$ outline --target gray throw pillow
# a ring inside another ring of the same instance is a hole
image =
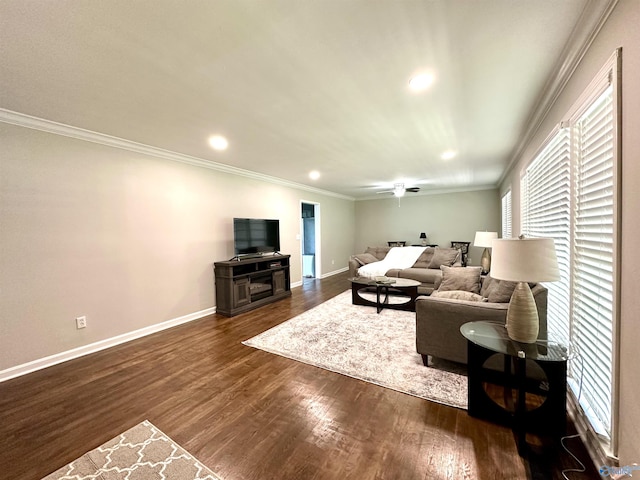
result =
[[[515,288],[517,287],[517,282],[496,279],[492,279],[490,288],[487,295],[488,301],[494,303],[506,303],[510,302],[511,297]]]
[[[362,253],[364,254],[360,254],[354,255],[355,260],[361,265],[365,265],[371,263],[379,261],[375,256],[369,253]]]
[[[487,274],[482,280],[481,282],[482,284],[480,293],[483,297],[488,298],[489,294],[493,287],[493,278],[489,275],[491,274]]]
[[[479,294],[481,285],[480,278],[482,267],[455,267],[441,266],[440,268],[442,272],[442,281],[437,291],[447,291],[460,290]]]
[[[451,266],[457,259],[459,255],[459,251],[454,249],[445,249],[435,248],[431,261],[428,268],[438,269],[442,266]]]
[[[471,301],[487,302],[488,299],[478,294],[470,292],[464,291],[453,290],[451,291],[434,291],[431,295],[431,297],[462,300]]]

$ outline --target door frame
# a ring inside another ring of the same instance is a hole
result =
[[[322,273],[321,270],[321,223],[320,219],[321,211],[321,206],[319,202],[304,200],[300,200],[300,206],[298,211],[300,224],[300,239],[299,237],[300,244],[299,249],[300,255],[299,259],[301,268],[301,280],[304,280],[304,270],[302,252],[303,250],[302,245],[304,241],[304,228],[302,214],[302,205],[305,204],[313,205],[314,209],[315,248],[315,257],[314,261],[315,273],[315,278],[321,278]]]

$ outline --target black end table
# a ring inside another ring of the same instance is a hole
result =
[[[472,416],[511,426],[515,433],[520,454],[526,446],[526,432],[550,435],[558,439],[566,433],[566,420],[567,362],[571,356],[570,348],[554,341],[540,340],[532,344],[520,343],[509,338],[505,326],[498,322],[481,321],[467,323],[461,326],[460,331],[467,340],[468,348],[468,413]],[[505,405],[501,406],[488,395],[484,387],[485,382],[504,386]],[[536,363],[544,373],[546,379],[532,378],[527,371],[527,359]],[[526,403],[527,393],[545,397],[541,405],[529,409]],[[484,363],[495,354],[503,355],[502,369],[490,368]],[[513,390],[518,391],[514,405],[512,394]]]

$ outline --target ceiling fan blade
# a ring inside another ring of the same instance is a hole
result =
[[[410,187],[405,189],[406,192],[410,192],[415,193],[419,191],[421,189],[418,187]]]

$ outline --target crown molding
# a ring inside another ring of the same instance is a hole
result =
[[[519,161],[525,149],[539,129],[549,112],[564,89],[586,53],[617,4],[619,0],[589,0],[571,34],[567,43],[561,53],[558,60],[541,93],[536,100],[537,107],[528,118],[526,123],[527,127],[521,139],[512,152],[508,164],[498,182],[498,186],[505,180]]]
[[[178,162],[230,174],[287,187],[352,201],[356,199],[352,197],[267,175],[171,151],[132,141],[52,121],[5,109],[0,107],[0,122],[14,125],[107,146],[171,161]]]

